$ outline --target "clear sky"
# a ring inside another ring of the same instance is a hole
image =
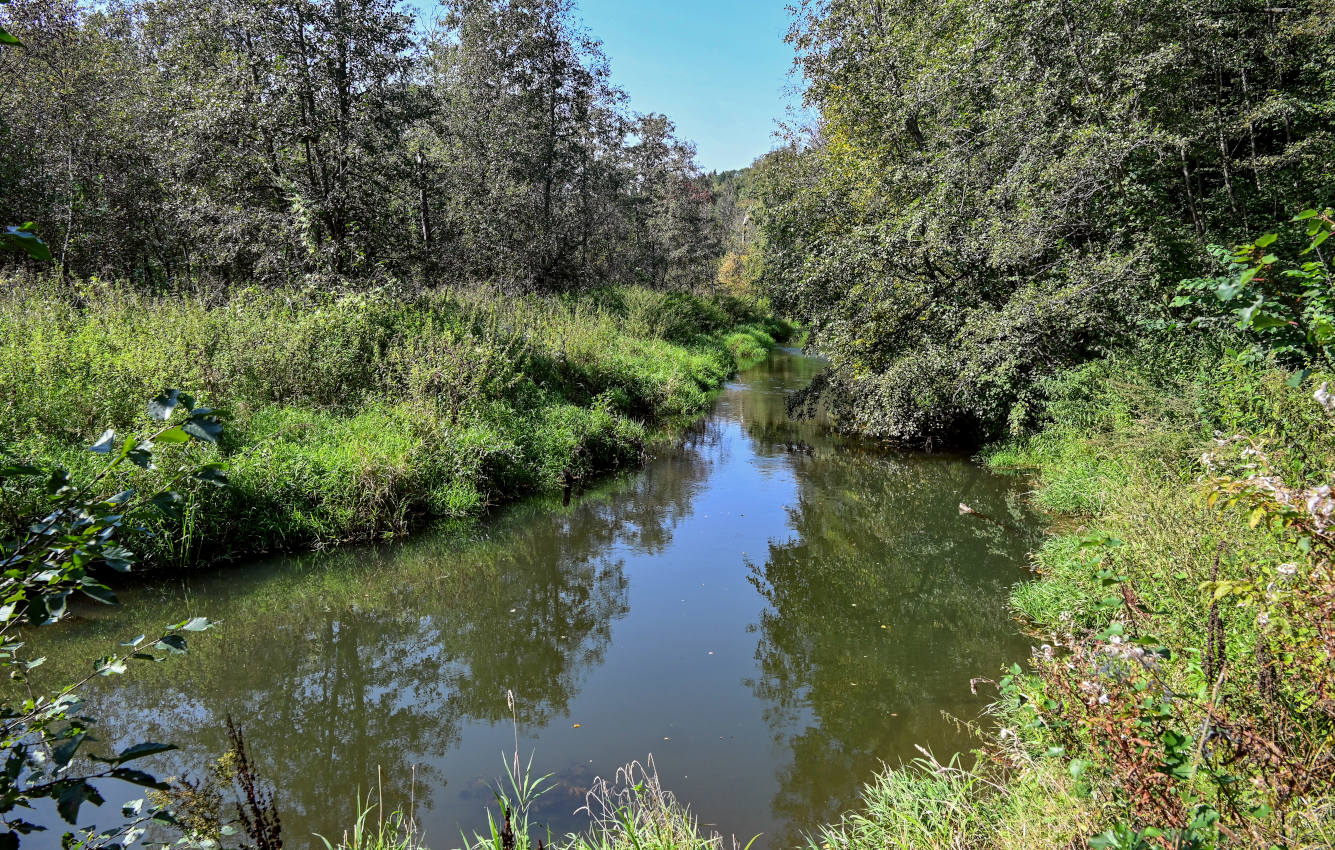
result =
[[[776,120],[784,118],[786,105],[799,99],[788,93],[793,84],[789,72],[794,52],[783,40],[788,27],[787,0],[578,0],[578,16],[592,35],[603,41],[603,48],[610,61],[613,80],[629,94],[633,111],[663,113],[675,122],[679,136],[697,144],[699,165],[706,171],[741,168],[775,147]]]

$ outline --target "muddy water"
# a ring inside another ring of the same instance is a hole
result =
[[[350,825],[358,796],[379,782],[387,804],[412,803],[433,847],[458,847],[460,832],[482,829],[505,753],[515,746],[557,784],[539,801],[536,817],[558,833],[583,827],[575,812],[594,777],[652,753],[664,783],[708,825],[767,847],[793,846],[805,833],[855,803],[859,788],[881,763],[914,758],[920,744],[944,758],[972,743],[956,721],[976,719],[987,698],[970,693],[970,678],[993,675],[1028,651],[1005,607],[1008,588],[1020,580],[1038,526],[1023,506],[1020,481],[996,476],[963,459],[890,453],[785,419],[784,397],[810,380],[819,362],[782,349],[729,385],[710,416],[647,468],[571,501],[526,503],[466,533],[445,531],[382,547],[350,549],[207,573],[126,593],[122,610],[95,612],[38,636],[47,680],[69,680],[120,641],[191,615],[222,619],[222,627],[194,638],[190,655],[95,684],[88,707],[102,722],[103,746],[162,739],[184,747],[153,766],[169,774],[194,768],[225,749],[224,717],[240,722],[264,775],[276,784],[287,846],[301,849]],[[990,517],[961,516],[961,501]]]

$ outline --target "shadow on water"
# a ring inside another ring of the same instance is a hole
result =
[[[574,813],[593,778],[653,751],[667,785],[708,823],[745,837],[763,831],[766,847],[786,846],[851,804],[878,764],[914,757],[919,743],[944,756],[969,747],[968,735],[944,715],[975,720],[985,700],[970,693],[970,677],[991,675],[1026,652],[1004,602],[1034,541],[1015,481],[995,476],[962,459],[895,454],[786,419],[784,398],[809,380],[820,362],[782,350],[729,386],[712,413],[645,469],[571,501],[542,500],[516,507],[467,533],[429,534],[394,544],[289,558],[128,590],[122,611],[85,611],[80,621],[39,634],[43,684],[72,680],[116,642],[192,614],[223,620],[222,628],[198,637],[187,657],[98,683],[88,699],[112,745],[135,740],[169,740],[185,748],[156,766],[169,773],[194,769],[226,747],[223,719],[229,712],[242,724],[263,775],[275,781],[289,847],[305,847],[312,832],[337,835],[353,821],[356,800],[382,775],[386,801],[416,800],[429,836],[454,847],[460,831],[481,828],[503,751],[515,747],[506,691],[514,691],[521,750],[559,781],[539,813],[558,833],[583,826]],[[962,500],[1001,523],[959,515]]]

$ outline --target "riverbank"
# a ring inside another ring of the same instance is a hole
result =
[[[1335,468],[1335,429],[1317,394],[1327,378],[1242,363],[1221,352],[1179,344],[1096,361],[1049,384],[1045,427],[1032,437],[992,448],[983,457],[992,468],[1024,470],[1039,477],[1034,501],[1058,518],[1058,529],[1033,557],[1037,580],[1016,586],[1010,602],[1038,648],[1029,664],[1017,659],[993,709],[999,725],[972,771],[928,761],[885,773],[867,787],[863,808],[822,833],[822,846],[853,849],[893,846],[942,848],[1330,846],[1335,837],[1331,707],[1332,597],[1326,484]]]
[[[0,441],[13,460],[70,470],[76,482],[96,468],[98,458],[85,450],[104,428],[130,432],[148,425],[145,402],[172,386],[227,414],[220,446],[182,446],[183,462],[223,461],[231,486],[188,491],[180,521],[155,520],[150,535],[135,541],[143,562],[155,568],[182,567],[273,551],[293,551],[401,535],[433,519],[474,517],[496,505],[535,493],[577,490],[602,473],[639,463],[664,426],[702,414],[715,391],[739,365],[756,360],[791,330],[755,303],[623,287],[581,296],[511,296],[483,289],[413,293],[238,290],[224,295],[149,296],[92,284],[11,283],[0,296]],[[35,488],[9,491],[0,520],[6,533],[41,511],[42,494]],[[133,469],[120,484],[150,492],[169,478],[174,470]]]

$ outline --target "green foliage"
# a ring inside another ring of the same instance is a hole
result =
[[[150,514],[177,518],[183,497],[175,488],[187,483],[218,486],[227,482],[219,464],[183,464],[168,472],[159,489],[143,491],[125,485],[127,465],[152,470],[168,450],[192,442],[215,444],[223,430],[218,412],[195,406],[191,396],[169,389],[149,402],[147,416],[163,424],[150,434],[120,437],[110,428],[87,451],[101,458],[99,471],[81,483],[65,469],[6,462],[0,469],[0,495],[8,499],[27,482],[35,482],[44,508],[37,518],[0,535],[0,667],[11,680],[26,684],[29,672],[45,659],[23,660],[21,627],[47,625],[65,618],[69,596],[77,593],[101,604],[116,604],[116,598],[100,577],[103,571],[128,572],[137,560],[123,536],[145,532],[140,519]],[[197,617],[167,626],[156,639],[133,638],[118,653],[98,659],[86,677],[51,694],[7,695],[0,702],[0,752],[7,767],[0,775],[0,813],[4,823],[0,844],[17,849],[25,837],[46,830],[23,817],[36,801],[50,800],[70,827],[61,846],[118,848],[136,843],[148,823],[174,824],[170,810],[138,800],[123,807],[123,824],[107,831],[78,825],[83,804],[102,805],[101,783],[111,779],[161,791],[168,785],[131,763],[175,747],[152,742],[133,745],[107,756],[88,753],[96,721],[84,713],[79,691],[94,677],[122,675],[133,662],[158,662],[187,651],[186,634],[211,628],[207,618]]]
[[[1133,340],[1158,318],[1180,280],[1199,273],[1211,244],[1229,244],[1274,227],[1331,191],[1333,18],[1328,5],[1315,0],[1271,8],[1141,0],[1074,7],[1058,0],[1033,3],[806,0],[790,33],[818,120],[753,168],[761,260],[758,281],[779,311],[810,325],[814,347],[831,361],[831,372],[812,391],[843,427],[913,445],[976,444],[1020,432],[1029,411],[1041,406],[1043,382]]]
[[[530,493],[580,489],[605,471],[637,464],[654,438],[652,426],[699,414],[739,362],[725,337],[741,332],[748,356],[774,343],[764,330],[737,328],[764,315],[755,306],[640,289],[607,290],[587,297],[512,297],[486,291],[401,296],[390,292],[345,295],[241,290],[222,303],[189,297],[149,297],[89,283],[72,290],[53,285],[11,288],[0,299],[0,433],[16,435],[12,449],[20,458],[61,462],[79,475],[93,470],[92,457],[77,447],[100,427],[131,428],[143,422],[142,398],[172,384],[199,387],[201,398],[232,413],[234,423],[219,443],[233,486],[190,494],[179,503],[179,517],[154,519],[145,557],[156,565],[184,565],[200,560],[203,551],[221,557],[401,534],[435,517],[474,517],[496,503]],[[39,508],[41,492],[29,485],[0,507],[0,523],[15,528]],[[134,468],[131,482],[146,490],[166,485],[166,470]],[[184,454],[202,462],[208,453],[186,444]]]
[[[1335,341],[1335,277],[1320,248],[1335,228],[1335,211],[1309,209],[1294,218],[1304,232],[1307,245],[1296,257],[1282,259],[1276,252],[1297,246],[1291,238],[1280,244],[1278,234],[1268,234],[1252,242],[1229,250],[1216,246],[1211,250],[1227,271],[1222,276],[1184,281],[1180,295],[1169,305],[1207,311],[1205,316],[1195,319],[1193,324],[1210,326],[1233,322],[1235,329],[1258,341],[1238,356],[1247,363],[1273,358],[1299,368],[1314,364],[1328,370],[1335,366],[1330,350]],[[1299,384],[1305,375],[1295,378]]]
[[[1175,846],[1216,847],[1321,842],[1331,795],[1327,762],[1333,730],[1323,706],[1330,654],[1325,486],[1335,468],[1335,437],[1322,402],[1285,370],[1239,361],[1233,354],[1153,350],[1086,366],[1050,388],[1046,430],[1025,442],[991,452],[993,465],[1027,465],[1041,474],[1040,501],[1087,515],[1086,526],[1051,539],[1035,557],[1040,580],[1015,588],[1011,602],[1049,646],[1035,658],[1036,675],[1014,678],[1015,724],[1032,748],[1057,747],[1099,795],[1110,794],[1092,845],[1107,847]]]
[[[630,115],[597,41],[579,26],[570,0],[450,0],[429,34],[418,32],[411,5],[397,0],[143,0],[109,5],[63,0],[14,0],[4,7],[4,25],[24,40],[24,50],[6,50],[0,99],[0,207],[35,219],[65,274],[116,277],[156,290],[249,281],[280,286],[302,279],[343,282],[490,280],[519,289],[566,291],[619,281],[679,289],[710,289],[721,250],[711,188],[665,115]],[[47,248],[15,229],[0,238],[47,254]]]

